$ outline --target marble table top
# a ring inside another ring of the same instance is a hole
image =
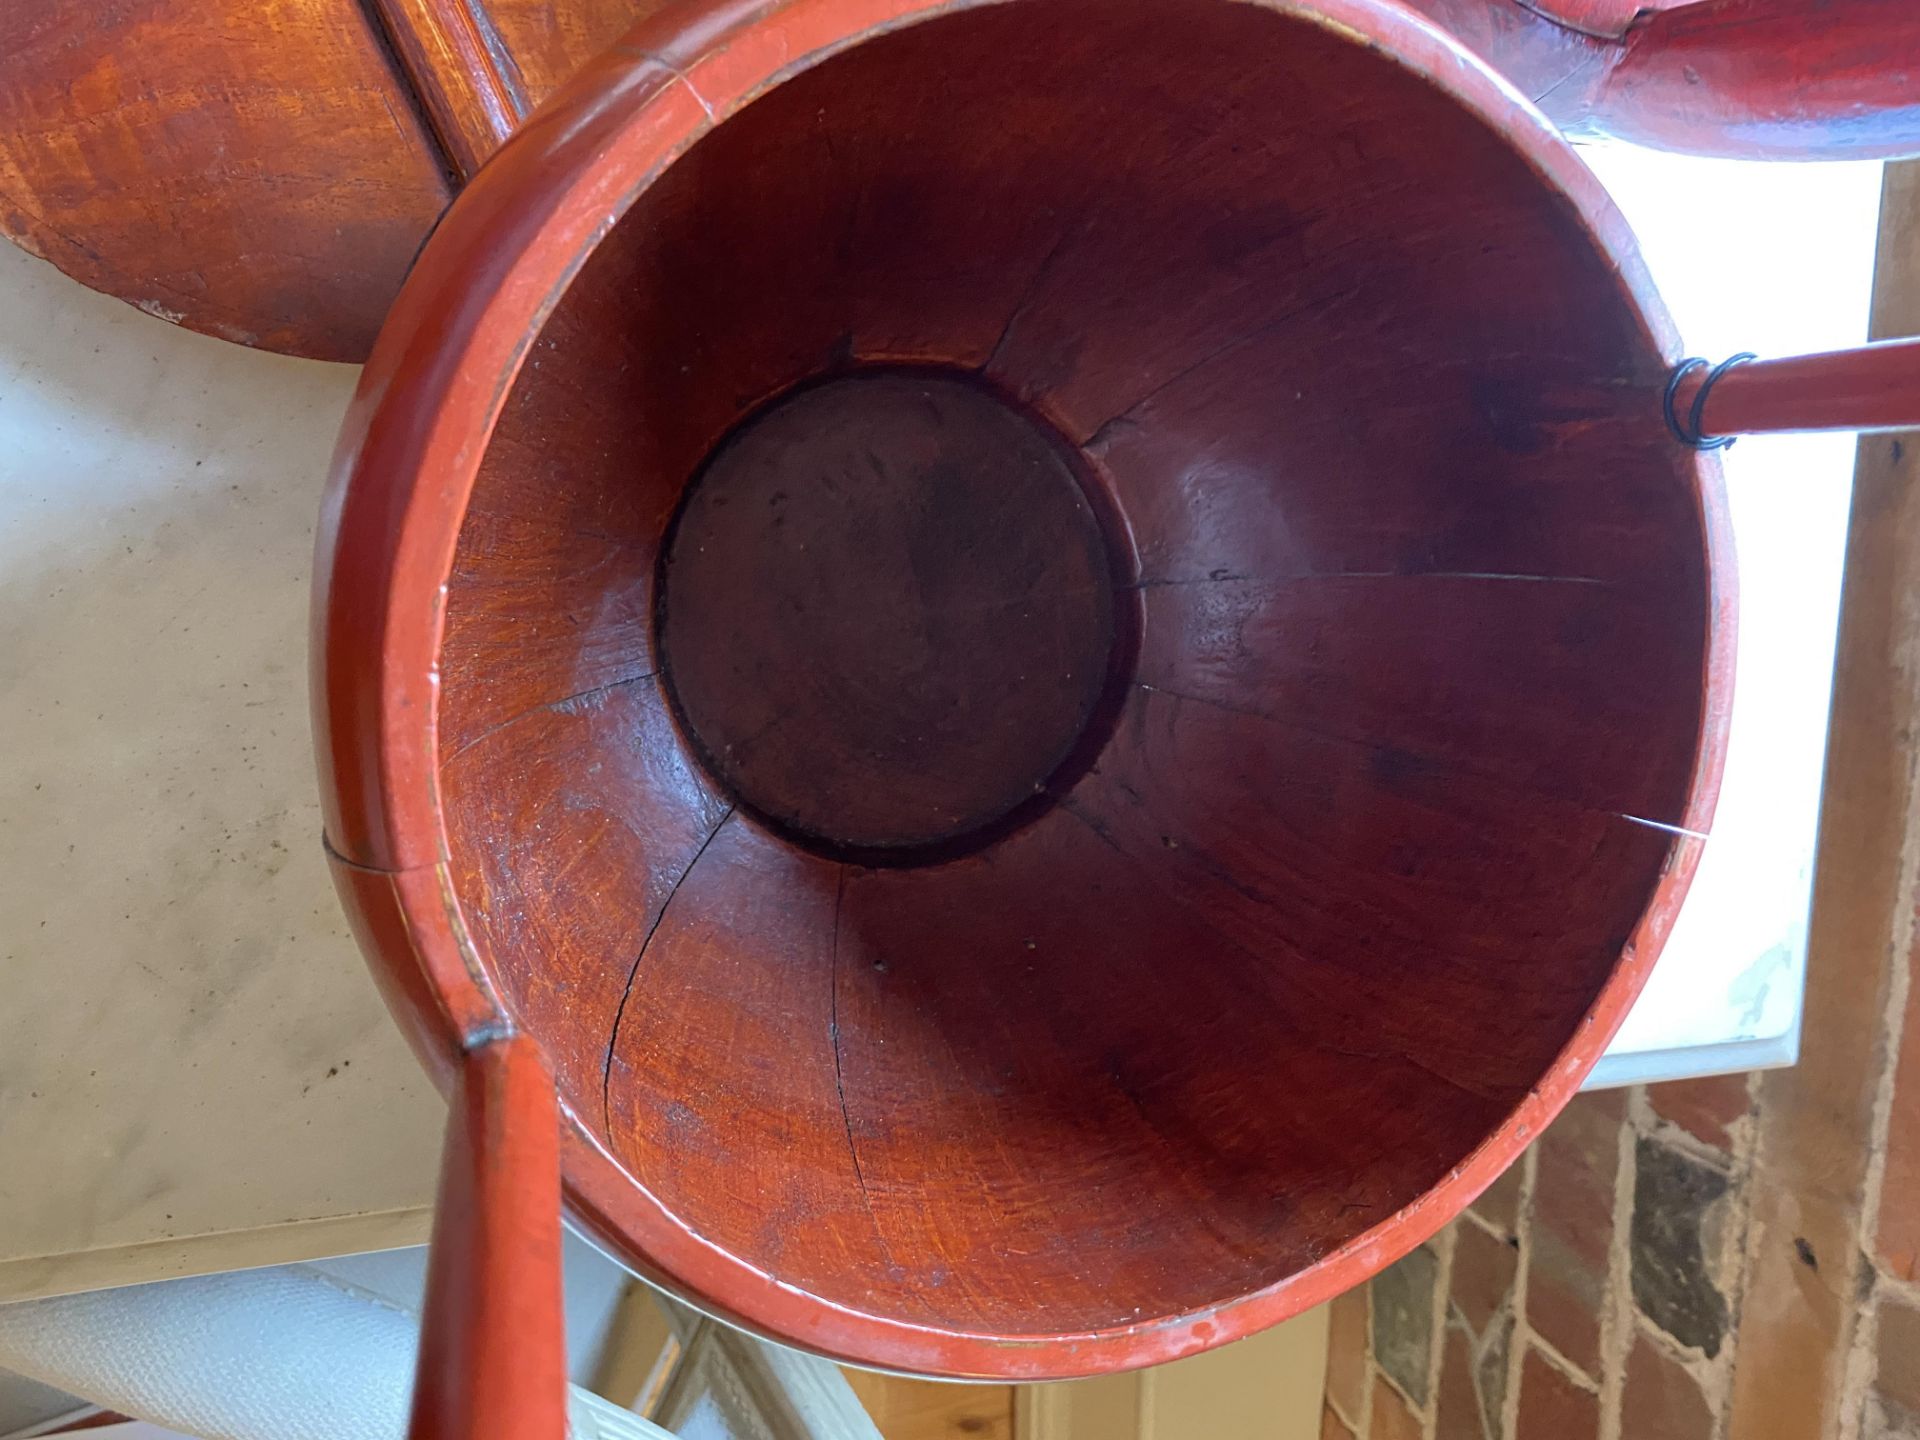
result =
[[[187,333],[81,288],[43,263],[0,245],[0,857],[0,1300],[415,1243],[425,1238],[443,1108],[389,1021],[346,931],[323,865],[306,714],[306,619],[313,525],[331,439],[356,377],[351,369],[264,355]],[[1606,1082],[1791,1060],[1851,442],[1841,439],[1749,441],[1733,456],[1740,543],[1761,570],[1745,576],[1741,691],[1721,822],[1691,905],[1646,997],[1602,1066]],[[1801,167],[1790,200],[1754,201],[1754,177],[1727,181],[1688,222],[1710,226],[1711,265],[1698,238],[1666,254],[1660,221],[1679,202],[1650,199],[1649,249],[1693,342],[1707,354],[1845,344],[1863,325],[1874,177],[1861,167]],[[1851,275],[1780,306],[1757,289],[1762,273],[1811,253],[1832,277],[1837,243]],[[1834,223],[1785,240],[1762,222],[1782,205]]]
[[[353,368],[278,358],[191,334],[78,286],[45,263],[0,246],[0,829],[0,1298],[18,1298],[423,1240],[445,1110],[385,1012],[348,933],[322,858],[306,694],[307,603],[315,514],[332,439],[356,378]]]

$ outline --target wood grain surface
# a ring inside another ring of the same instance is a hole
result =
[[[1106,737],[1089,731],[1121,703],[1136,608],[1117,586],[1106,538],[1060,437],[983,386],[947,371],[870,369],[799,390],[742,423],[688,488],[661,559],[659,667],[680,720],[706,769],[759,820],[811,847],[880,864],[920,862],[985,844],[1074,782]]]
[[[519,70],[482,5],[464,0],[372,0],[369,10],[420,107],[455,181],[464,184],[525,117],[529,105]]]
[[[385,49],[350,0],[228,0],[69,5],[31,0],[0,9],[0,229],[76,278],[192,328],[246,344],[328,359],[361,359],[418,244],[453,192],[448,175]]]
[[[669,7],[663,0],[16,0],[0,10],[0,231],[90,285],[201,332],[288,353],[342,361],[363,359],[412,258],[449,199],[529,112],[633,24]],[[1897,61],[1920,46],[1920,5],[1887,0],[1412,0],[1570,131],[1599,131],[1670,149],[1756,158],[1876,157],[1920,152],[1920,69]],[[964,86],[983,74],[954,59],[942,84]],[[703,23],[699,0],[682,0],[676,11],[695,30]],[[1010,149],[1022,136],[1013,131],[991,143]]]
[[[87,284],[193,329],[248,345],[321,359],[362,361],[414,256],[453,193],[536,103],[656,4],[656,0],[571,0],[564,6],[461,0],[123,0],[104,5],[22,0],[0,8],[0,232]]]
[[[451,210],[399,301],[350,417],[321,546],[314,681],[332,845],[353,869],[371,957],[413,1025],[451,1049],[499,1024],[537,1036],[561,1088],[567,1199],[575,1217],[641,1271],[727,1317],[837,1357],[949,1376],[1063,1377],[1178,1357],[1291,1315],[1406,1253],[1493,1179],[1572,1093],[1645,979],[1699,855],[1723,756],[1734,610],[1719,472],[1666,433],[1660,398],[1676,344],[1615,213],[1564,142],[1454,46],[1386,0],[1321,0],[1307,11],[1179,0],[955,6],[916,0],[798,0],[657,17],[512,138]],[[1111,712],[1083,766],[1047,771],[1086,700],[1090,584],[1139,642],[1109,649]],[[1004,829],[977,826],[1017,792],[1033,798]],[[833,407],[832,423],[779,428],[806,403]]]
[[[851,1369],[845,1371],[848,1382],[886,1440],[1016,1440],[1013,1386],[969,1385],[917,1380]]]

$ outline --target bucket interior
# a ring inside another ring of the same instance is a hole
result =
[[[873,35],[784,80],[696,141],[612,225],[533,344],[486,454],[446,597],[439,774],[457,902],[481,960],[552,1056],[569,1110],[690,1229],[787,1284],[851,1309],[940,1329],[1014,1336],[1103,1329],[1199,1311],[1293,1275],[1422,1196],[1488,1138],[1576,1036],[1660,881],[1696,766],[1708,632],[1707,573],[1694,463],[1659,427],[1662,357],[1580,216],[1503,135],[1419,76],[1340,31],[1229,0],[1013,0]]]

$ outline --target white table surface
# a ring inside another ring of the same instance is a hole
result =
[[[312,528],[331,438],[355,378],[351,369],[261,355],[187,333],[86,290],[7,246],[0,246],[0,888],[0,1298],[16,1298],[412,1243],[424,1240],[443,1110],[386,1016],[347,934],[321,860],[305,691],[306,611]],[[1596,1074],[1600,1084],[1788,1062],[1793,1056],[1851,440],[1747,440],[1729,459],[1742,571],[1744,630],[1726,793],[1693,897],[1644,999]],[[1689,338],[1703,354],[1823,348],[1863,333],[1877,175],[1870,166],[1773,171],[1602,155]]]
[[[43,263],[0,243],[0,964],[0,1298],[15,1298],[423,1240],[444,1110],[380,1003],[351,940],[325,869],[306,703],[307,592],[315,514],[332,438],[356,377],[353,369],[264,355],[188,333],[81,287]]]

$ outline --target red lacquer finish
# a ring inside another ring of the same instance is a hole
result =
[[[1920,51],[1920,9],[1906,0],[1849,0],[1843,4],[1808,4],[1801,0],[1707,0],[1654,15],[1628,32],[1623,53],[1592,101],[1596,125],[1612,135],[1665,149],[1749,159],[1894,159],[1920,151],[1920,71],[1907,60]]]
[[[0,9],[0,231],[89,285],[196,330],[268,349],[328,359],[361,360],[412,259],[448,199],[536,105],[635,22],[670,5],[670,0],[157,0],[111,6],[60,0],[12,0]],[[1564,130],[1613,134],[1664,148],[1757,159],[1888,157],[1920,152],[1920,6],[1909,0],[1409,0],[1489,63]]]
[[[1622,222],[1565,143],[1454,42],[1389,0],[1026,0],[996,5],[897,0],[740,1],[654,18],[528,121],[448,213],[394,308],[344,431],[320,543],[313,678],[329,840],[369,958],[434,1065],[507,1028],[537,1040],[559,1090],[565,1197],[573,1216],[634,1267],[716,1314],[831,1356],[936,1375],[1059,1378],[1178,1358],[1286,1318],[1371,1274],[1432,1234],[1514,1158],[1574,1091],[1634,999],[1672,923],[1713,815],[1730,697],[1734,591],[1719,471],[1664,431],[1660,399],[1679,351]]]
[[[1702,0],[1648,4],[1633,0],[1408,0],[1451,31],[1570,133],[1597,132],[1668,150],[1741,158],[1782,160],[1895,158],[1920,152],[1920,71],[1906,58],[1920,52],[1920,7],[1907,0]]]
[[[84,283],[193,330],[264,349],[328,360],[363,361],[412,259],[454,192],[535,105],[661,0],[138,0],[134,3],[9,0],[0,5],[0,233]]]
[[[1920,338],[1885,341],[1841,351],[1743,362],[1729,367],[1712,382],[1700,413],[1699,430],[1707,438],[1751,433],[1842,430],[1866,432],[1920,427]],[[1675,411],[1684,426],[1711,371],[1699,366],[1681,378],[1675,393]]]
[[[539,1045],[523,1035],[485,1040],[464,1056],[455,1075],[428,1271],[426,1305],[409,1440],[564,1440],[566,1433],[566,1370],[561,1283],[558,1117],[554,1086]]]

